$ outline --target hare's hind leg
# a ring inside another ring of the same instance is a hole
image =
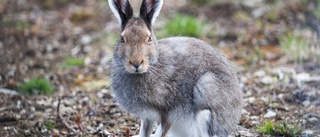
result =
[[[240,117],[241,111],[241,107],[240,109],[241,102],[239,101],[241,97],[241,93],[240,93],[230,85],[224,81],[225,77],[221,74],[216,74],[209,72],[204,74],[199,78],[194,87],[193,93],[194,97],[194,102],[198,109],[204,108],[208,111],[198,112],[198,118],[201,114],[208,118],[201,121],[201,119],[197,120],[198,123],[206,122],[206,132],[210,136],[227,136],[234,130],[237,123]],[[204,126],[201,123],[200,126]]]

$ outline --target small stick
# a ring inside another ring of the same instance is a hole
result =
[[[130,137],[130,130],[127,126],[126,131],[126,137]]]
[[[58,99],[57,112],[57,119],[61,119],[60,112],[60,105],[61,101],[61,97],[60,95]]]

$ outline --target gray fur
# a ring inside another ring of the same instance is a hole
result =
[[[186,37],[176,37],[168,38],[157,41],[151,26],[143,15],[120,21],[125,23],[120,36],[123,40],[117,42],[111,69],[112,85],[115,100],[127,111],[134,114],[142,120],[142,126],[140,132],[140,137],[149,137],[154,122],[158,123],[162,130],[156,130],[162,133],[156,133],[157,137],[165,137],[171,133],[177,136],[200,136],[199,132],[205,136],[227,136],[234,130],[241,116],[242,104],[242,92],[238,82],[237,75],[232,66],[225,56],[212,46],[198,39]],[[153,0],[145,0],[142,2],[154,1],[143,5],[158,9],[157,5],[151,5],[158,3]],[[132,66],[132,62],[141,62],[141,70],[135,70]],[[185,124],[191,124],[193,129],[188,129],[189,127]],[[113,12],[117,12],[117,7],[113,7]],[[202,115],[207,118],[201,119]],[[199,112],[206,112],[201,114]],[[142,6],[141,8],[147,8]]]
[[[194,115],[199,111],[203,109],[209,109],[213,112],[212,115],[213,119],[210,126],[210,132],[214,132],[217,136],[224,136],[233,131],[241,115],[242,103],[242,95],[237,78],[236,74],[229,62],[223,54],[209,45],[197,39],[184,37],[176,37],[159,40],[157,47],[159,53],[157,62],[150,65],[150,69],[147,73],[141,74],[129,74],[123,67],[121,59],[115,54],[112,69],[112,87],[116,100],[123,108],[139,117],[145,110],[151,110],[160,113],[167,113],[173,110],[180,110],[180,118],[184,115]],[[206,73],[211,73],[213,79],[209,81],[198,79]],[[188,53],[186,54],[175,51],[176,47],[185,47]],[[119,66],[124,69],[119,70]],[[167,53],[170,49],[170,54]]]

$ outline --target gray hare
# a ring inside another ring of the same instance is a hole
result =
[[[125,110],[141,119],[141,124],[139,137],[208,137],[217,136],[224,137],[229,135],[236,127],[241,115],[242,105],[242,92],[238,82],[237,76],[230,63],[222,53],[208,44],[198,39],[186,37],[174,37],[157,40],[153,30],[153,25],[158,15],[163,4],[163,0],[143,0],[141,6],[139,16],[133,16],[133,10],[128,0],[109,0],[108,2],[111,9],[120,24],[120,34],[115,48],[111,70],[113,95],[116,102]],[[155,123],[157,126],[155,133],[151,135]]]

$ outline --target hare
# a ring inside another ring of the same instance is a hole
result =
[[[112,84],[111,85],[115,101],[125,110],[141,119],[141,125],[139,135],[141,137],[150,137],[153,130],[153,126],[158,125],[153,137],[207,137],[218,136],[223,137],[227,136],[234,131],[241,116],[242,104],[242,92],[238,82],[237,76],[231,64],[223,54],[208,44],[195,38],[185,37],[174,37],[157,40],[153,30],[153,26],[163,4],[163,0],[143,0],[141,6],[139,16],[134,16],[132,8],[128,0],[108,0],[109,5],[111,10],[120,23],[120,33],[119,38],[116,43],[111,69]]]

